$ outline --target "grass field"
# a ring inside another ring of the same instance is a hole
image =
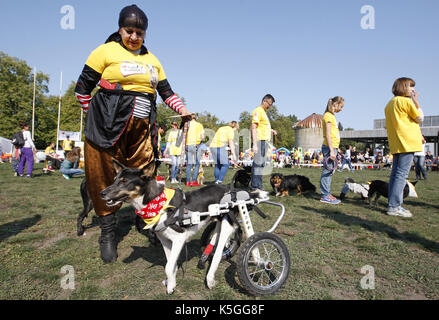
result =
[[[275,233],[287,244],[291,258],[291,271],[286,287],[273,296],[255,298],[247,294],[239,283],[236,272],[236,256],[230,261],[222,262],[216,275],[217,287],[209,291],[204,284],[206,270],[197,269],[201,233],[190,241],[180,257],[181,265],[178,271],[176,291],[168,297],[163,286],[165,258],[161,247],[150,244],[147,238],[134,228],[134,210],[125,204],[118,213],[118,260],[112,264],[104,264],[99,257],[98,239],[100,232],[92,213],[85,223],[88,227],[84,236],[76,237],[76,217],[82,207],[79,189],[82,176],[66,181],[59,172],[49,175],[42,175],[42,164],[37,164],[33,179],[14,177],[9,164],[0,164],[0,299],[197,299],[202,300],[221,299],[292,299],[439,299],[439,176],[437,172],[429,173],[429,179],[416,184],[419,198],[406,198],[405,205],[415,216],[409,220],[385,215],[387,199],[381,198],[377,208],[371,209],[357,195],[349,194],[344,202],[336,207],[318,202],[318,195],[292,196],[270,199],[283,203],[288,211]],[[360,183],[376,179],[388,180],[390,170],[363,170],[352,173],[335,173],[331,190],[338,197],[346,176],[350,176]],[[265,231],[273,224],[278,215],[277,209],[272,210],[262,206],[262,210],[269,215],[267,221],[252,213],[252,220],[256,231]],[[280,169],[275,172],[306,175],[319,190],[320,169]],[[64,275],[60,270],[67,265],[74,267],[75,289],[62,289],[61,285]],[[373,267],[375,279],[374,289],[362,289],[361,280],[365,275],[361,270],[366,264]],[[205,170],[206,181],[213,181],[213,169]],[[271,191],[268,178],[264,176],[264,188]],[[231,169],[225,179],[228,183],[234,173]],[[415,179],[412,171],[409,178]]]

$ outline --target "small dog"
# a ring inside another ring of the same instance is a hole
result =
[[[372,197],[376,196],[375,197],[374,204],[375,202],[375,208],[377,205],[378,197],[383,196],[387,198],[388,198],[388,186],[389,186],[387,182],[380,180],[374,180],[370,182],[370,183],[368,195],[369,203],[369,207],[371,207]],[[415,187],[417,181],[411,182],[407,180],[407,182],[404,188],[403,193],[403,198],[409,197],[413,197],[418,198]]]
[[[250,183],[251,179],[252,166],[247,166],[242,169],[238,170],[234,175],[232,179],[232,183],[235,188],[242,187],[248,187]]]
[[[205,181],[204,172],[203,166],[200,166],[198,174],[197,181],[199,185],[204,185],[204,179]]]
[[[163,281],[167,288],[167,294],[172,294],[176,286],[177,260],[185,243],[213,219],[209,216],[202,216],[197,224],[185,226],[176,217],[188,219],[187,213],[207,212],[210,204],[218,204],[230,190],[229,186],[217,184],[211,185],[185,193],[180,189],[166,189],[165,186],[146,174],[149,170],[150,163],[139,169],[135,168],[128,168],[113,159],[113,164],[117,174],[114,183],[101,192],[102,199],[106,201],[108,206],[113,206],[123,202],[131,203],[136,210],[137,215],[143,212],[145,216],[149,217],[150,211],[144,209],[152,208],[156,209],[157,205],[165,205],[158,215],[153,216],[154,224],[147,225],[146,229],[154,231],[162,244],[167,260],[165,268],[167,279]],[[206,277],[206,284],[211,290],[215,285],[214,276],[220,262],[224,246],[237,227],[233,223],[237,220],[230,216],[234,212],[230,212],[214,218],[218,221],[215,231],[218,236],[218,240],[210,268]],[[260,193],[250,195],[255,198],[267,198],[267,193]],[[169,200],[166,194],[170,190],[173,195]]]
[[[302,195],[302,192],[310,191],[315,192],[316,188],[309,180],[306,176],[298,175],[289,175],[285,176],[278,173],[276,173],[271,175],[270,182],[274,191],[275,195],[283,197],[289,194],[289,191],[297,190],[298,195]]]
[[[363,200],[366,200],[368,197],[369,188],[369,184],[363,184],[355,183],[353,179],[351,178],[346,178],[345,180],[345,184],[343,187],[339,197],[340,200],[344,200],[348,192],[352,192],[360,195]]]

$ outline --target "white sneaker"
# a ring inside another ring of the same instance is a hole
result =
[[[175,179],[172,179],[171,182],[173,184],[174,184],[179,182]]]
[[[395,216],[405,217],[409,218],[412,217],[412,213],[408,210],[405,209],[401,207],[397,207],[399,208],[390,208],[387,212],[388,215]]]

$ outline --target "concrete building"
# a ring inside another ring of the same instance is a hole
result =
[[[323,116],[319,114],[314,113],[298,123],[294,126],[295,138],[295,147],[301,147],[303,151],[316,150],[320,150],[323,142],[323,135],[322,120]]]
[[[382,144],[387,142],[387,131],[385,125],[385,119],[378,119],[374,121],[374,126],[373,130],[364,130],[342,131],[340,133],[340,137],[346,139],[352,140],[357,142],[361,142],[373,145],[374,144]],[[427,142],[426,149],[436,156],[438,155],[439,129],[439,116],[425,116],[424,121],[421,125],[421,131],[425,138]]]

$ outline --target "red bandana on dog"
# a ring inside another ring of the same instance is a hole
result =
[[[136,214],[143,218],[147,226],[145,229],[153,225],[159,221],[161,213],[163,213],[167,208],[172,206],[168,205],[175,193],[175,189],[164,188],[164,191],[150,202],[143,208],[140,211],[136,210]]]

